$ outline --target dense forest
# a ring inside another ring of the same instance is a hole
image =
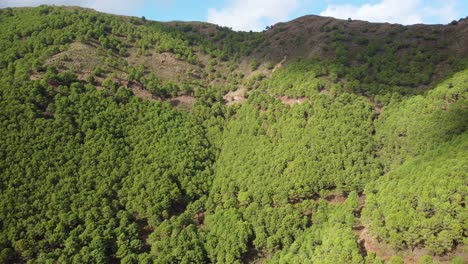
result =
[[[468,259],[468,131],[468,21],[464,18],[446,25],[425,25],[407,26],[348,21],[313,16],[275,25],[262,32],[240,32],[207,23],[190,22],[154,22],[141,18],[110,15],[75,7],[40,6],[35,8],[0,8],[0,263],[428,263],[466,263]]]

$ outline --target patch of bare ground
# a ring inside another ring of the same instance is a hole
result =
[[[130,82],[128,88],[130,88],[133,92],[133,94],[137,97],[145,100],[149,100],[154,101],[156,100],[153,94],[149,91],[145,89],[140,85],[136,83],[132,82]]]
[[[231,91],[224,95],[223,98],[226,105],[230,105],[237,104],[244,102],[246,100],[246,96],[247,90],[245,87],[240,87],[242,88],[239,88],[235,91]]]
[[[176,81],[179,79],[186,79],[189,77],[193,78],[194,77],[187,73],[194,73],[196,76],[199,68],[187,62],[179,60],[171,53],[166,52],[160,53],[152,52],[147,55],[139,55],[136,49],[134,48],[129,50],[130,55],[127,59],[127,62],[131,65],[144,65],[147,70],[154,73],[157,77],[165,81],[169,80]]]
[[[321,94],[323,94],[328,96],[332,93],[328,90],[326,89],[322,89],[318,92]]]
[[[196,51],[198,52],[195,52],[195,56],[196,55],[198,59],[202,66],[203,65],[208,65],[211,58],[211,56],[210,55],[200,51]]]
[[[198,226],[202,229],[204,229],[204,222],[207,214],[206,210],[205,212],[200,212],[196,214],[193,218],[193,220],[197,226]]]
[[[239,64],[236,70],[236,71],[241,73],[244,75],[244,79],[248,79],[255,76],[262,76],[267,77],[272,74],[272,70],[267,67],[267,63],[263,61],[259,60],[260,64],[257,69],[252,69],[252,68],[251,64],[252,60],[251,58],[244,58]]]
[[[144,100],[157,101],[165,101],[169,102],[173,106],[182,108],[188,110],[192,109],[195,102],[195,97],[188,95],[180,95],[175,97],[169,98],[164,99],[159,96],[157,96],[152,93],[144,88],[140,83],[136,82],[128,82],[122,80],[121,84],[126,86],[132,90],[135,96]]]
[[[96,89],[101,90],[105,88],[103,87],[102,86],[102,82],[104,81],[104,77],[100,76],[95,76],[94,79],[94,84],[96,88]]]
[[[238,65],[238,70],[243,73],[244,73],[246,79],[247,78],[251,75],[254,71],[253,72],[250,66],[250,60],[248,59],[243,59]]]
[[[164,99],[160,97],[155,95],[149,91],[145,89],[142,85],[136,82],[129,82],[131,83],[127,83],[127,87],[130,88],[135,96],[144,100],[155,101],[167,101],[173,106],[188,110],[191,110],[195,102],[195,97],[188,95],[180,95],[175,97],[169,98]]]
[[[340,204],[344,203],[346,199],[347,198],[342,195],[334,194],[329,194],[322,199],[323,200],[324,200],[331,204]]]
[[[305,97],[291,98],[287,96],[282,96],[280,97],[275,97],[278,99],[284,104],[291,105],[291,106],[295,104],[301,104],[303,103],[308,99]]]
[[[84,72],[89,72],[93,70],[96,66],[103,65],[104,63],[105,54],[102,54],[98,49],[96,44],[92,42],[72,42],[66,50],[55,55],[48,59],[45,64],[50,65],[54,64],[62,68],[72,69],[75,73]]]
[[[30,79],[30,80],[37,81],[35,80],[39,80],[43,77],[41,75],[37,73],[38,74],[31,74]]]
[[[195,98],[193,96],[185,95],[180,95],[166,100],[169,101],[171,105],[182,108],[188,110],[192,109],[193,106],[195,102]]]

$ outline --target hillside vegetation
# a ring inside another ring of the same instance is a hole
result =
[[[140,18],[110,15],[75,7],[40,6],[36,8],[0,8],[0,263],[465,263],[467,259],[468,135],[468,22],[465,18],[447,25],[424,25],[404,26],[308,16],[275,25],[262,32],[238,32],[211,24],[194,22],[155,22]]]

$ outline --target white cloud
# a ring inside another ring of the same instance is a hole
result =
[[[5,7],[15,7],[32,6],[36,6],[44,4],[51,5],[57,5],[78,6],[91,8],[95,9],[99,11],[118,14],[128,14],[133,12],[142,7],[145,1],[143,0],[1,0],[0,4],[0,8]]]
[[[423,12],[427,17],[429,17],[433,18],[439,22],[442,23],[446,23],[459,18],[460,16],[459,12],[457,10],[457,4],[456,0],[447,0],[443,2],[441,6],[433,7],[435,6],[430,6],[424,7]]]
[[[128,14],[134,12],[143,6],[145,1],[143,0],[98,0],[94,1],[88,1],[93,3],[89,7],[100,11],[111,13]]]
[[[213,23],[225,26],[231,27],[236,30],[241,30],[245,31],[252,30],[262,30],[266,25],[270,25],[277,22],[288,19],[290,14],[298,9],[299,5],[299,0],[232,0],[227,6],[220,9],[209,9],[208,12],[207,21]]]
[[[431,5],[421,0],[383,0],[374,4],[367,3],[360,6],[348,5],[330,5],[319,15],[345,19],[350,18],[375,22],[385,22],[405,24],[411,24],[432,22],[445,23],[457,17],[457,13],[455,10],[455,4],[454,0],[445,1],[441,7]]]

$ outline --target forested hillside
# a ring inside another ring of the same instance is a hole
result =
[[[0,8],[0,263],[467,263],[468,211],[466,207],[468,187],[468,22],[465,18],[446,25],[424,25],[406,26],[308,16],[267,28],[264,32],[237,32],[212,24],[193,22],[154,22],[141,18],[110,15],[76,7],[41,6],[36,8]]]

